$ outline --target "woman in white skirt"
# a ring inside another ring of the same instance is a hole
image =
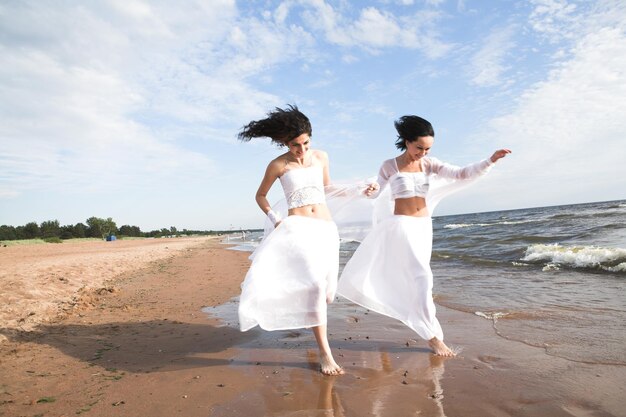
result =
[[[455,356],[454,352],[443,342],[443,332],[435,314],[435,306],[432,295],[433,277],[430,266],[432,243],[432,211],[440,199],[485,174],[495,162],[511,152],[507,149],[497,150],[491,157],[480,162],[463,167],[457,167],[427,156],[434,142],[434,130],[429,122],[417,116],[403,116],[394,123],[399,136],[395,146],[404,152],[398,157],[385,161],[380,168],[378,179],[364,191],[367,196],[385,199],[385,195],[379,195],[388,185],[393,199],[393,214],[376,224],[357,249],[343,270],[338,286],[338,294],[362,306],[401,321],[426,340],[436,355]]]
[[[243,283],[239,309],[240,330],[246,331],[258,325],[265,330],[278,330],[312,328],[320,351],[320,371],[326,375],[336,375],[345,373],[332,356],[327,336],[327,304],[333,301],[336,291],[339,255],[339,238],[336,226],[325,203],[324,187],[330,183],[328,156],[324,151],[310,149],[312,129],[308,118],[293,105],[283,109],[277,108],[268,114],[266,119],[250,122],[239,134],[239,139],[246,141],[256,137],[268,137],[276,144],[286,147],[287,151],[270,162],[256,194],[256,201],[276,229],[267,234],[251,257],[252,263]],[[272,208],[266,196],[277,179],[284,189],[288,212],[285,219]]]

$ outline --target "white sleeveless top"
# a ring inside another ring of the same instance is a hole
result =
[[[302,168],[292,169],[284,173],[279,179],[283,188],[288,208],[290,209],[308,205],[321,204],[325,204],[325,197],[323,179],[323,167],[320,165],[313,165],[308,167]]]

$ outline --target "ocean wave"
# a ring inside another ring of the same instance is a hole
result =
[[[543,271],[550,271],[557,270],[561,268],[573,268],[592,269],[615,273],[626,273],[626,249],[618,248],[606,248],[595,246],[564,246],[557,244],[536,244],[528,247],[524,256],[521,261],[532,263],[537,263],[544,264]]]
[[[490,223],[469,223],[449,224],[444,226],[444,228],[449,229],[454,229],[472,227],[487,227],[491,226],[510,225],[524,224],[525,223],[535,222],[538,220],[520,220],[518,221],[505,221]]]

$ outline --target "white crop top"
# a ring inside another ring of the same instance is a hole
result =
[[[421,160],[422,168],[422,172],[399,172],[396,157],[385,161],[380,168],[377,181],[380,187],[376,195],[389,183],[393,199],[403,198],[420,197],[425,198],[428,193],[429,187],[429,177],[432,175],[437,175],[443,178],[455,180],[472,179],[485,174],[493,164],[489,158],[482,161],[464,167],[460,167],[445,163],[435,158],[425,157]]]
[[[323,167],[320,165],[314,165],[303,168],[292,169],[286,172],[279,178],[284,191],[287,204],[289,209],[316,204],[325,204],[325,199],[323,177]]]

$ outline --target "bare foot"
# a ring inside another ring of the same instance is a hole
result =
[[[449,357],[453,357],[457,355],[442,341],[434,337],[428,341],[429,347],[433,350],[435,355]]]
[[[330,376],[341,375],[345,373],[342,367],[337,364],[334,360],[332,356],[320,355],[320,372],[325,375]]]

